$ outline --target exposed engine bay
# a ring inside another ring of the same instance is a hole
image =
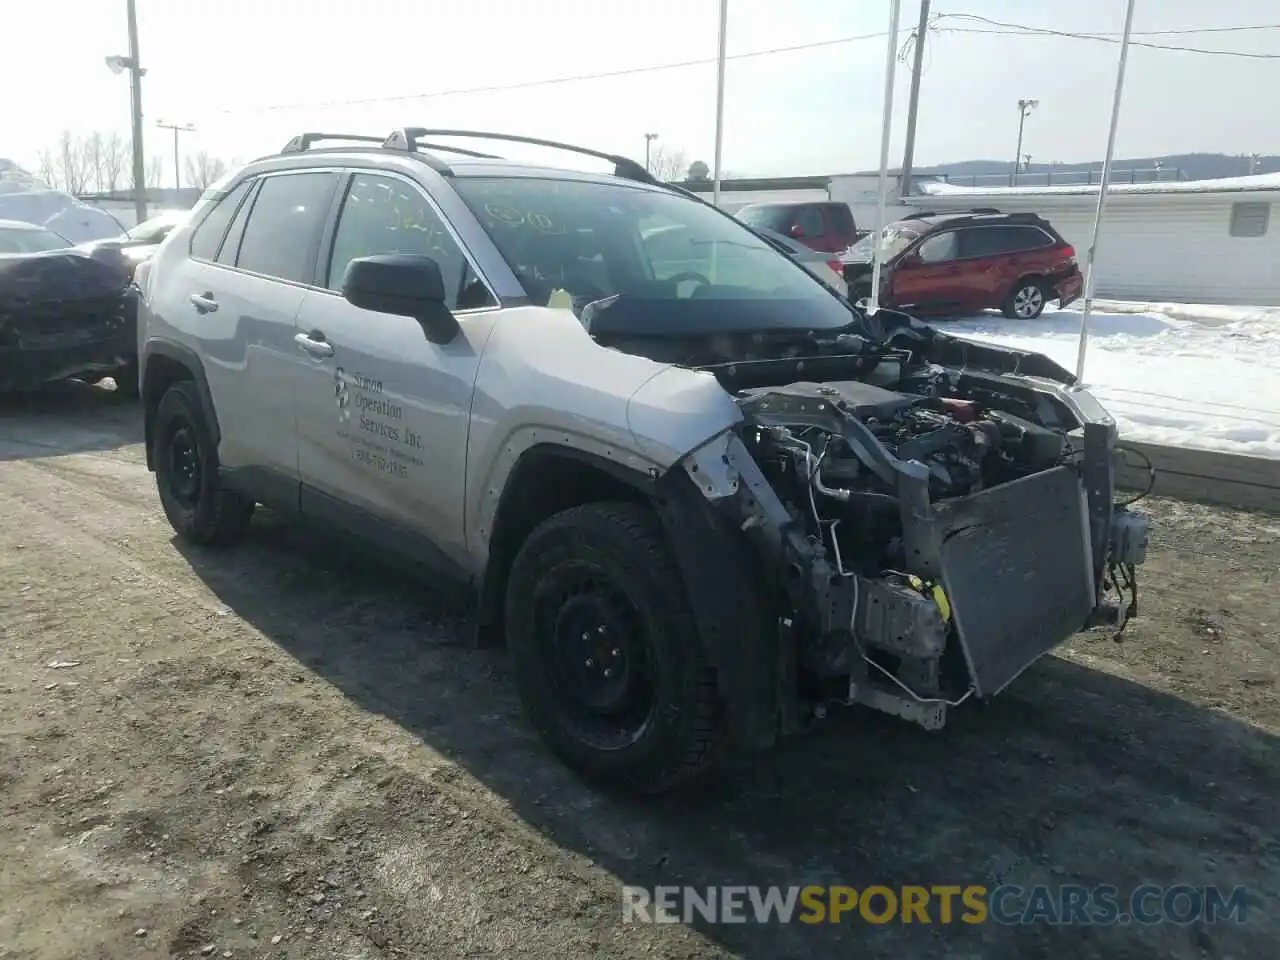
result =
[[[971,696],[993,696],[1048,650],[1088,626],[1122,627],[1137,610],[1136,566],[1145,559],[1147,520],[1114,502],[1115,425],[1094,399],[1047,359],[954,340],[906,318],[905,335],[874,341],[850,335],[780,357],[775,346],[755,359],[725,359],[723,350],[700,349],[682,359],[714,374],[743,410],[745,424],[688,457],[684,469],[759,547],[777,572],[783,628],[794,639],[796,680],[808,701],[863,703],[935,728],[943,724],[947,708]]]

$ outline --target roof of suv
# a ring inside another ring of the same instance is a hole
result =
[[[1049,227],[1049,222],[1036,213],[1004,213],[993,208],[979,208],[967,211],[927,212],[916,213],[902,218],[897,222],[917,224],[926,229],[936,229],[942,226],[978,225],[1012,223],[1027,224],[1042,227]]]
[[[652,175],[640,163],[625,157],[564,143],[519,135],[466,130],[415,128],[396,129],[385,137],[357,134],[303,133],[292,138],[280,152],[258,158],[252,165],[288,160],[302,155],[355,156],[367,159],[373,156],[414,157],[445,176],[549,177],[611,183],[625,180],[636,186],[687,194],[682,188],[665,183]],[[615,167],[612,173],[593,172],[511,160],[465,147],[425,141],[427,137],[512,142],[560,150],[610,162]],[[342,141],[342,146],[314,147],[314,143]],[[444,160],[439,154],[456,155],[459,159]]]

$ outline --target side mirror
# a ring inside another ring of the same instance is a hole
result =
[[[340,289],[344,298],[354,306],[376,312],[413,318],[421,325],[428,340],[434,343],[447,343],[457,335],[459,327],[456,319],[446,305],[444,280],[439,266],[432,258],[406,254],[383,254],[354,259],[347,266]]]
[[[802,238],[806,235],[803,227],[798,223],[792,225],[787,231],[789,236],[797,239]]]

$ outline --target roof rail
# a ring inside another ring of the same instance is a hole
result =
[[[386,138],[366,135],[311,132],[306,132],[291,138],[280,152],[284,154],[303,152],[307,151],[312,145],[322,141],[341,140],[357,142],[381,144]]]
[[[424,137],[456,137],[528,144],[567,151],[611,162],[616,176],[651,184],[664,185],[640,164],[628,158],[587,148],[545,139],[512,134],[467,130],[407,127],[395,130],[383,142],[383,147],[414,152],[429,145],[417,142]],[[442,148],[455,152],[470,153],[452,148]]]

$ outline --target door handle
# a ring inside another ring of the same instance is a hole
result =
[[[201,313],[208,313],[215,312],[219,306],[212,292],[207,291],[201,294],[192,293],[189,298],[192,305]]]
[[[324,338],[324,334],[319,331],[313,331],[309,333],[299,333],[295,335],[294,342],[302,349],[313,356],[322,358],[335,356],[335,347]]]

